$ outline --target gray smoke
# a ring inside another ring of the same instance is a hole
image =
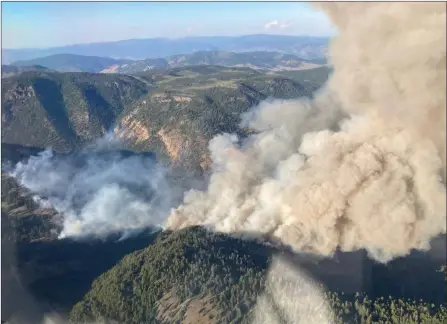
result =
[[[168,228],[177,229],[192,225],[203,224],[224,232],[259,232],[296,249],[331,257],[338,246],[343,251],[366,249],[373,258],[385,262],[395,257],[406,255],[413,249],[429,250],[431,238],[446,232],[445,144],[446,128],[446,22],[445,3],[323,3],[322,6],[339,29],[339,35],[331,42],[329,56],[335,69],[325,88],[312,99],[264,102],[243,118],[243,123],[258,132],[243,142],[234,135],[225,134],[215,137],[209,145],[213,162],[213,171],[207,192],[192,190],[185,195],[183,204],[173,211],[167,222]]]
[[[28,161],[18,163],[10,173],[23,186],[27,188],[35,195],[35,199],[44,207],[51,207],[58,211],[63,218],[63,229],[60,236],[103,235],[117,231],[123,232],[137,230],[146,227],[161,227],[170,209],[177,204],[182,193],[182,189],[172,187],[166,179],[167,169],[160,164],[156,164],[154,156],[150,154],[134,153],[127,151],[118,150],[115,143],[109,139],[100,139],[94,147],[80,152],[68,154],[56,154],[50,149],[44,151],[37,156],[30,157]]]

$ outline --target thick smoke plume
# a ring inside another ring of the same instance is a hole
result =
[[[395,257],[406,255],[413,249],[429,250],[430,239],[446,231],[445,144],[446,126],[446,11],[443,3],[326,3],[321,5],[339,29],[339,34],[332,42],[329,55],[334,71],[326,87],[311,100],[264,102],[244,117],[243,122],[258,133],[241,142],[235,135],[224,134],[216,137],[209,144],[213,162],[213,171],[207,191],[190,191],[185,195],[183,204],[173,211],[166,225],[174,229],[201,223],[224,232],[258,232],[300,251],[314,252],[326,256],[331,256],[338,247],[343,251],[366,249],[373,258],[385,262]]]
[[[57,210],[63,219],[63,228],[60,237],[73,236],[96,235],[105,235],[111,232],[127,232],[147,227],[157,227],[162,225],[170,209],[177,204],[182,193],[169,185],[166,179],[166,169],[155,163],[155,158],[152,154],[134,153],[116,149],[116,143],[107,138],[99,140],[96,145],[88,150],[76,153],[61,155],[56,154],[50,150],[43,151],[39,156],[30,157],[27,162],[17,164],[10,174],[35,195],[35,199],[44,207],[51,207]]]

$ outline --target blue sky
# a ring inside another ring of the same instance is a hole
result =
[[[289,2],[149,2],[2,2],[2,48],[25,48],[36,47],[41,48],[81,43],[101,42],[137,38],[165,37],[174,38],[192,36],[236,35],[264,33],[269,34],[324,36],[334,35],[334,31],[325,15],[306,3]]]

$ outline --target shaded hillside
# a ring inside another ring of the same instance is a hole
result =
[[[126,256],[119,265],[96,280],[84,301],[75,306],[71,317],[74,323],[90,319],[98,319],[102,316],[123,323],[139,323],[144,322],[157,323],[157,319],[164,322],[204,323],[213,318],[222,323],[229,323],[231,318],[241,320],[239,308],[244,312],[253,306],[256,300],[256,291],[261,288],[264,274],[267,269],[271,252],[266,248],[255,243],[228,238],[224,235],[214,235],[197,227],[172,234],[165,233],[158,237],[156,243],[142,251]],[[224,314],[229,305],[234,306],[234,314]],[[195,301],[190,297],[203,295],[203,299]],[[188,314],[188,307],[194,308],[195,314]],[[190,321],[184,321],[186,317],[191,317]]]
[[[38,65],[46,67],[50,69],[62,72],[99,72],[113,65],[120,65],[133,62],[129,60],[119,60],[107,57],[88,56],[69,54],[56,54],[53,55],[27,60],[16,61],[11,64],[20,67],[24,67]]]
[[[2,73],[1,77],[4,78],[11,77],[19,74],[24,72],[37,71],[51,71],[47,67],[39,65],[20,66],[8,65],[2,65]]]
[[[306,59],[314,59],[324,57],[327,50],[328,38],[322,37],[291,36],[279,35],[264,35],[229,36],[213,36],[189,37],[174,39],[162,38],[140,39],[84,44],[79,44],[43,49],[2,49],[2,57],[5,63],[21,60],[26,60],[58,54],[70,54],[140,60],[150,58],[157,58],[180,54],[188,54],[199,51],[217,50],[238,52],[257,51],[274,51],[293,54]]]
[[[52,146],[55,150],[64,151],[74,149],[90,141],[103,135],[112,126],[116,119],[125,109],[129,105],[148,91],[146,84],[134,78],[122,75],[107,75],[80,73],[52,73],[28,72],[2,81],[2,142],[26,146],[43,147]]]
[[[4,227],[2,218],[2,315],[2,320],[8,320],[13,316],[22,318],[22,323],[41,323],[43,313],[58,312],[64,314],[68,313],[75,303],[81,299],[89,290],[93,280],[118,263],[125,255],[145,247],[153,241],[154,235],[149,231],[144,231],[135,236],[119,241],[120,235],[112,235],[102,240],[73,241],[69,239],[57,240],[48,240],[36,242],[16,242],[5,239],[3,235],[11,237],[13,229]]]
[[[270,290],[266,284],[268,270],[279,253],[288,260],[297,275],[306,273],[334,292],[348,291],[342,299],[333,294],[330,304],[338,319],[348,320],[352,323],[363,323],[369,312],[374,320],[400,318],[396,323],[402,323],[405,316],[424,313],[433,315],[427,319],[407,323],[442,323],[447,317],[446,308],[439,308],[439,303],[443,302],[445,294],[443,274],[435,271],[441,266],[426,256],[416,255],[394,261],[386,266],[373,263],[362,252],[341,254],[334,260],[319,260],[309,257],[293,255],[255,242],[229,237],[223,234],[213,234],[197,226],[172,233],[162,233],[153,245],[125,257],[120,264],[102,275],[93,283],[91,291],[72,309],[71,323],[86,323],[92,320],[106,319],[110,322],[125,323],[251,323],[259,297]],[[411,303],[403,302],[404,315],[393,314],[393,307],[377,298],[381,295],[418,300],[418,305],[428,309],[412,308]],[[377,303],[369,306],[367,301],[354,295],[355,289],[376,297]],[[405,267],[413,267],[411,277],[402,276]],[[420,283],[419,277],[427,278],[430,282]],[[388,286],[389,277],[394,279],[394,286]],[[431,294],[420,295],[430,287]],[[345,304],[350,300],[357,300],[356,304]],[[273,317],[280,310],[273,307]],[[419,298],[424,298],[428,304],[424,304]],[[405,294],[405,288],[413,292]],[[269,304],[276,304],[273,299]],[[281,281],[273,283],[282,285]]]
[[[278,75],[270,75],[247,68],[233,68],[214,66],[193,66],[189,67],[150,71],[133,76],[78,73],[27,73],[8,79],[3,83],[2,142],[43,148],[51,145],[56,151],[69,151],[83,146],[114,128],[114,132],[125,141],[127,148],[155,152],[160,159],[167,159],[179,164],[186,163],[191,166],[205,168],[209,163],[207,152],[207,142],[216,134],[223,132],[233,132],[244,135],[247,131],[239,128],[240,115],[266,98],[294,98],[311,95],[321,84],[306,84]]]
[[[42,149],[33,147],[17,145],[13,144],[1,143],[1,159],[2,167],[4,163],[10,163],[14,165],[20,161],[24,161],[28,159],[31,155],[36,155],[43,150]]]

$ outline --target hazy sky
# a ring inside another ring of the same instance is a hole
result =
[[[292,35],[330,36],[334,33],[327,18],[308,4],[287,2],[246,2],[242,3],[232,2],[151,2],[2,2],[2,48],[51,47],[79,43],[99,42],[137,38],[166,37],[172,38],[190,36],[235,35],[254,34],[260,33]]]

